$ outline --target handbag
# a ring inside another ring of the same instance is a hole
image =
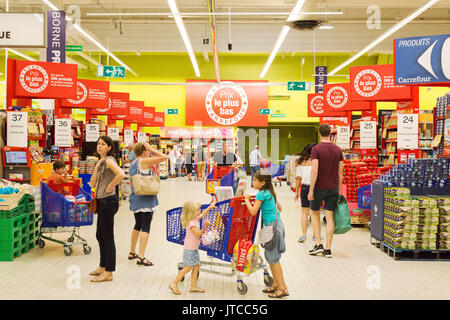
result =
[[[99,213],[96,211],[98,211],[97,204],[97,199],[93,197],[91,201],[89,203],[88,212],[91,212],[95,214]]]
[[[278,218],[278,210],[275,202],[276,219],[274,224],[270,226],[267,226],[263,227],[262,216],[261,214],[261,230],[259,231],[258,238],[258,243],[266,250],[272,250],[277,242],[277,236]]]
[[[140,159],[138,165],[138,173],[132,176],[132,181],[135,195],[156,195],[159,193],[160,185],[160,180],[159,176],[153,174],[149,175],[142,175],[140,171]],[[153,173],[152,169],[149,170]]]
[[[351,224],[350,212],[349,211],[348,203],[344,196],[340,195],[338,199],[337,205],[336,209],[334,213],[334,217],[335,227],[334,234],[343,234],[347,232],[352,229]]]

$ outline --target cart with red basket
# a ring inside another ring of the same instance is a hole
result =
[[[210,226],[218,235],[218,240],[206,245],[201,241],[199,249],[205,251],[211,260],[209,261],[201,261],[201,266],[210,266],[210,268],[201,268],[202,271],[215,274],[231,277],[237,273],[237,289],[240,294],[244,296],[248,289],[242,278],[245,273],[241,272],[237,267],[237,263],[233,257],[233,253],[236,243],[241,240],[249,240],[254,242],[259,214],[253,216],[249,213],[244,201],[244,197],[237,197],[217,203],[215,208],[211,209],[209,213],[199,222],[202,228],[204,219],[208,219],[211,223]],[[186,234],[186,230],[182,228],[181,219],[182,207],[169,210],[166,214],[167,230],[167,241],[183,245]],[[269,287],[273,284],[273,279],[270,275],[267,268],[263,263],[262,257],[258,255],[258,261],[256,267],[252,272],[262,268],[264,272],[264,284]],[[222,267],[230,268],[231,272],[219,272],[211,267]],[[200,207],[203,212],[209,205],[205,204]],[[179,262],[178,269],[183,269],[183,264]],[[221,260],[226,262],[214,262],[213,258]],[[251,200],[252,204],[255,200],[254,197]]]
[[[215,195],[215,188],[219,186],[233,186],[234,180],[234,169],[230,166],[214,166],[212,171],[208,175],[206,179],[206,193],[210,194],[213,198]]]
[[[88,245],[86,240],[80,236],[79,229],[82,226],[93,225],[93,215],[89,210],[89,203],[92,199],[91,195],[79,187],[79,179],[73,182],[65,184],[55,185],[50,181],[48,186],[45,182],[41,182],[42,222],[38,244],[41,249],[46,245],[43,239],[55,242],[63,245],[65,255],[70,256],[73,252],[72,245],[82,245],[84,254],[89,255],[92,248]],[[70,233],[69,238],[65,241],[53,238],[53,233]],[[47,237],[43,234],[50,234]]]

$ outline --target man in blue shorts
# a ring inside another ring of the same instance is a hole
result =
[[[313,147],[311,155],[312,163],[310,190],[308,196],[310,201],[311,217],[316,244],[313,249],[309,251],[309,254],[314,255],[321,253],[328,258],[332,257],[330,249],[335,227],[334,222],[334,214],[341,188],[343,175],[343,154],[341,149],[330,141],[331,126],[325,123],[319,126],[319,134],[321,139],[321,143]],[[325,249],[321,243],[320,230],[320,209],[323,203],[325,207],[326,221],[326,244]]]

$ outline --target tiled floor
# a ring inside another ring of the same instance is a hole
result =
[[[136,266],[136,260],[130,261],[126,257],[129,250],[131,232],[135,219],[128,209],[128,203],[124,202],[116,217],[115,234],[117,250],[117,271],[113,282],[90,284],[88,273],[96,268],[99,260],[98,246],[95,237],[95,225],[81,228],[81,233],[92,247],[92,254],[85,256],[81,247],[75,247],[72,256],[66,257],[61,246],[47,241],[44,249],[36,248],[12,262],[0,262],[0,299],[200,299],[227,300],[250,299],[267,299],[261,291],[264,287],[262,271],[243,278],[249,289],[245,296],[241,296],[236,289],[236,277],[227,277],[201,272],[198,284],[206,289],[206,294],[188,293],[189,276],[181,286],[182,296],[174,296],[168,289],[168,285],[176,275],[178,262],[182,260],[182,247],[166,241],[166,229],[165,214],[166,210],[182,205],[184,200],[193,199],[206,204],[210,198],[204,191],[204,182],[188,182],[183,177],[162,182],[159,199],[160,207],[153,220],[147,256],[155,265],[151,267]],[[287,186],[276,187],[278,197],[283,206],[282,218],[286,227],[287,252],[282,256],[282,265],[291,295],[284,299],[450,299],[450,266],[449,262],[396,261],[370,244],[368,229],[354,229],[346,234],[336,236],[332,247],[333,259],[310,256],[306,253],[313,245],[310,235],[306,243],[297,244],[300,227],[300,208],[293,200],[293,194]],[[229,269],[214,269],[228,273]],[[202,259],[208,260],[202,251]]]

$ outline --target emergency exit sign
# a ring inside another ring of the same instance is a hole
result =
[[[288,91],[310,91],[311,83],[309,82],[293,81],[289,81],[288,84]]]
[[[100,77],[120,78],[124,78],[125,76],[125,67],[117,66],[98,66],[97,69],[97,76]]]
[[[267,115],[271,114],[271,109],[259,109],[259,114],[262,115]]]
[[[177,115],[178,113],[178,109],[166,109],[165,112],[166,110],[166,114],[171,115]]]

